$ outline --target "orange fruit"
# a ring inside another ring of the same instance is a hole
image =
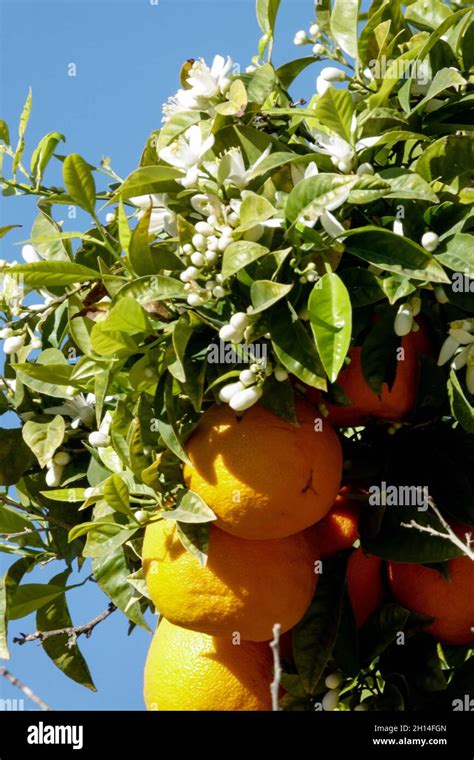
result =
[[[213,526],[210,532],[207,566],[203,567],[182,545],[174,522],[162,520],[149,525],[146,530],[143,548],[143,566],[150,595],[158,611],[174,624],[216,636],[230,636],[237,631],[244,640],[262,641],[271,639],[273,624],[280,623],[282,633],[290,629],[300,620],[310,603],[316,586],[317,579],[314,564],[320,557],[310,530],[286,538],[263,541],[250,541],[232,536]]]
[[[217,515],[216,525],[231,534],[246,539],[276,539],[296,533],[318,521],[327,513],[334,502],[340,485],[342,469],[342,453],[339,439],[329,424],[322,421],[322,429],[315,428],[315,410],[306,402],[297,402],[296,408],[299,427],[291,425],[259,405],[252,407],[239,417],[226,405],[215,406],[206,411],[186,446],[192,465],[185,465],[183,474],[186,486],[201,496]]]
[[[243,641],[235,645],[231,638],[216,638],[176,626],[162,618],[154,636],[145,665],[144,698],[148,710],[177,711],[256,711],[271,710],[270,684],[273,678],[273,660],[269,644]]]
[[[345,495],[347,489],[343,489],[336,499],[335,503],[332,508],[328,513],[314,528],[322,559],[329,557],[343,550],[351,548],[358,537],[358,527],[360,508],[359,502]]]
[[[380,398],[364,380],[361,363],[362,347],[354,347],[349,351],[350,364],[342,369],[337,379],[337,383],[342,388],[350,402],[350,406],[342,406],[328,402],[319,394],[310,389],[307,394],[310,401],[318,404],[322,399],[329,412],[327,419],[335,427],[344,426],[348,427],[365,425],[373,419],[383,419],[393,421],[401,420],[413,410],[416,401],[419,375],[419,353],[430,354],[430,344],[424,327],[420,326],[419,332],[412,332],[402,339],[401,345],[404,350],[404,359],[398,362],[395,380],[390,390],[385,382]]]
[[[347,581],[349,595],[358,628],[362,627],[368,618],[382,603],[384,595],[384,588],[381,573],[382,560],[378,557],[364,554],[360,547],[350,557],[348,562]]]
[[[418,564],[389,562],[388,575],[391,588],[396,600],[407,609],[433,617],[434,621],[424,629],[441,642],[454,645],[474,644],[474,633],[471,629],[474,625],[474,562],[466,556],[449,560],[448,568],[451,578],[447,581],[435,570]]]

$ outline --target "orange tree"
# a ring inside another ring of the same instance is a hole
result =
[[[231,60],[189,61],[182,67],[180,90],[166,103],[162,127],[151,134],[136,170],[122,182],[107,162],[96,168],[78,155],[59,155],[60,133],[47,133],[25,163],[25,135],[32,98],[21,115],[18,144],[12,147],[6,122],[0,122],[3,195],[36,194],[39,208],[20,264],[2,262],[2,337],[6,357],[0,408],[18,414],[19,427],[0,429],[0,549],[13,559],[0,585],[0,656],[8,657],[7,622],[36,611],[39,633],[71,627],[67,601],[71,568],[89,563],[96,582],[134,626],[145,626],[144,612],[155,605],[170,621],[155,642],[146,691],[164,709],[180,700],[159,702],[173,680],[194,669],[186,658],[214,652],[216,671],[230,677],[224,663],[239,656],[213,634],[271,638],[274,623],[282,668],[273,691],[284,709],[419,709],[432,705],[455,709],[474,688],[473,556],[469,527],[474,525],[474,296],[472,232],[473,13],[453,2],[375,2],[362,14],[357,0],[320,0],[312,28],[296,33],[295,44],[310,46],[309,54],[276,68],[271,60],[279,0],[257,0],[257,18],[263,34],[257,55],[244,73],[234,71]],[[231,679],[237,698],[227,708],[268,709],[266,686],[247,693],[243,682],[272,676],[266,643],[245,643]],[[91,678],[77,642],[66,651],[64,637],[39,637],[47,654],[69,677],[90,686]],[[300,72],[328,58],[307,101],[294,102],[288,92]],[[54,219],[63,207],[82,209],[91,219],[87,231],[69,231]],[[28,572],[48,560],[59,567],[49,584],[28,583]],[[45,178],[50,160],[62,161],[64,187],[49,187]],[[192,708],[218,707],[224,681],[215,692]],[[146,532],[146,562],[140,562]]]

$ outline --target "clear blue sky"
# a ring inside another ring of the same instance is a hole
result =
[[[114,169],[123,177],[135,168],[148,134],[161,125],[161,104],[179,87],[178,74],[184,60],[203,56],[209,62],[215,54],[230,55],[244,70],[256,52],[259,32],[255,19],[254,0],[160,0],[156,6],[148,0],[32,0],[0,0],[1,57],[0,62],[0,117],[7,121],[15,138],[19,115],[30,84],[33,90],[33,111],[27,134],[26,156],[46,132],[61,131],[68,139],[62,153],[80,153],[94,165],[105,155],[111,156]],[[142,697],[142,673],[150,636],[140,629],[127,638],[127,620],[119,611],[97,628],[90,639],[79,639],[99,692],[95,694],[65,678],[36,644],[11,645],[12,657],[9,662],[0,661],[57,710],[144,709]],[[274,59],[278,64],[309,53],[310,47],[296,48],[292,42],[295,31],[308,28],[313,19],[314,0],[282,0]],[[19,258],[19,250],[11,245],[28,237],[35,214],[34,202],[28,198],[0,199],[0,225],[19,223],[24,227],[0,241],[0,258]],[[71,592],[69,602],[75,625],[86,622],[107,607],[107,599],[93,583]],[[294,98],[313,95],[317,64],[302,75],[293,89]],[[28,582],[44,582],[64,568],[58,564],[28,576]],[[34,615],[11,624],[11,635],[35,630]],[[18,691],[1,678],[0,698],[21,698]],[[8,557],[0,553],[0,576],[6,570]],[[69,63],[76,64],[77,77],[67,76]],[[59,177],[54,169],[46,180]],[[80,577],[89,573],[86,567]]]

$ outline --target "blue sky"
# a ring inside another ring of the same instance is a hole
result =
[[[203,56],[209,62],[217,52],[229,56],[244,70],[256,52],[259,32],[255,19],[254,0],[159,0],[158,4],[145,0],[64,0],[54,1],[0,0],[0,26],[2,33],[0,59],[0,117],[9,123],[11,136],[16,134],[18,119],[30,84],[33,91],[33,110],[27,133],[26,157],[46,132],[61,131],[68,139],[61,153],[81,153],[91,164],[98,164],[103,156],[108,155],[116,172],[123,177],[135,168],[149,132],[161,125],[161,104],[179,87],[178,74],[184,60]],[[79,640],[99,692],[95,694],[65,678],[36,644],[12,645],[12,659],[8,662],[0,661],[56,709],[87,710],[143,710],[142,673],[150,636],[140,629],[127,638],[127,621],[119,611],[95,629],[91,638]],[[310,48],[296,48],[292,42],[295,31],[308,28],[313,19],[314,0],[283,0],[277,28],[276,64],[310,53]],[[0,258],[19,258],[19,250],[12,245],[28,237],[35,214],[35,202],[29,198],[0,199],[0,225],[20,224],[24,227],[0,241]],[[69,604],[75,625],[89,621],[108,606],[106,597],[92,582],[70,593]],[[302,74],[292,92],[295,98],[312,96],[318,64]],[[28,582],[45,582],[63,568],[49,565],[28,578]],[[34,616],[11,623],[11,635],[35,630]],[[0,698],[20,698],[21,694],[1,678]],[[0,575],[7,568],[8,556],[0,554]],[[45,179],[59,181],[59,165]],[[75,63],[77,76],[68,76],[68,65]],[[78,578],[89,573],[86,567]]]

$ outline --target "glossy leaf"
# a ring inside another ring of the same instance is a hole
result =
[[[42,468],[46,466],[62,443],[65,435],[65,423],[63,417],[56,415],[51,421],[45,422],[37,422],[33,420],[27,421],[22,429],[22,433],[24,441],[35,455],[39,463]]]
[[[336,273],[326,273],[312,290],[308,303],[309,317],[318,352],[331,384],[335,382],[344,362],[350,344],[352,328],[352,313],[350,297],[346,287]]]
[[[63,166],[63,175],[65,184],[72,201],[93,216],[95,212],[96,192],[95,182],[91,171],[85,160],[77,154],[70,154],[65,160]]]

